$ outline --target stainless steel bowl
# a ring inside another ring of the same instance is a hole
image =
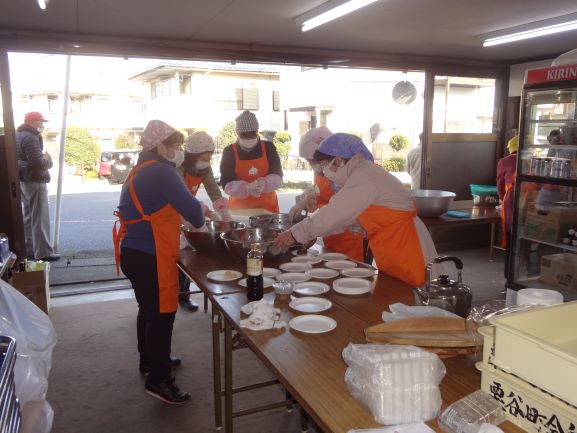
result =
[[[232,230],[244,228],[245,224],[240,222],[232,221],[213,221],[207,220],[206,222],[207,232],[191,230],[183,226],[182,225],[181,230],[184,234],[190,246],[199,252],[220,252],[225,251],[226,247],[220,236],[221,233]]]
[[[418,217],[439,217],[448,211],[451,204],[456,195],[455,193],[447,191],[435,190],[412,190],[411,192],[416,204]]]
[[[263,253],[263,259],[278,258],[282,252],[273,246],[274,239],[284,230],[261,228],[244,228],[223,232],[220,236],[229,252],[235,255],[239,258],[245,259],[251,248],[251,244],[258,243]]]
[[[288,213],[279,213],[277,214],[266,214],[256,215],[249,217],[249,223],[250,227],[257,228],[271,227],[280,229],[283,228],[286,230],[292,226],[292,222]]]

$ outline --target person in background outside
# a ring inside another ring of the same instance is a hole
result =
[[[53,166],[52,158],[49,153],[44,151],[42,133],[46,121],[40,112],[30,112],[25,115],[24,123],[17,128],[16,137],[16,150],[20,181],[20,185],[26,243],[26,253],[28,258],[37,260],[50,261],[59,261],[59,255],[55,254],[49,240],[50,221],[47,185],[50,181],[50,174],[48,170]]]
[[[179,239],[181,216],[195,227],[200,229],[205,223],[202,206],[190,193],[174,168],[184,161],[184,153],[181,148],[184,138],[182,134],[161,120],[151,120],[147,125],[139,142],[142,148],[137,165],[133,168],[122,188],[118,209],[115,213],[121,225],[118,231],[114,226],[113,235],[117,267],[119,262],[123,272],[131,282],[138,305],[137,328],[138,349],[140,356],[139,370],[146,376],[145,391],[154,397],[171,404],[182,404],[189,400],[191,395],[180,390],[175,383],[171,368],[182,363],[179,359],[170,357],[173,326],[178,303],[179,286],[177,264],[179,256]]]
[[[411,189],[421,189],[421,174],[422,152],[422,138],[423,134],[421,133],[419,136],[419,142],[417,146],[410,150],[407,154],[407,170],[411,178]]]
[[[260,139],[258,134],[259,124],[254,114],[249,111],[245,111],[236,118],[236,129],[238,140],[224,149],[220,165],[221,181],[225,191],[229,196],[230,210],[261,208],[273,213],[279,213],[278,200],[275,192],[282,184],[283,172],[279,155],[273,143]]]
[[[230,215],[228,207],[228,199],[223,197],[220,189],[215,179],[211,166],[211,158],[215,149],[215,145],[212,137],[205,132],[199,131],[192,134],[185,140],[185,156],[182,165],[176,169],[182,176],[187,187],[193,196],[195,197],[202,183],[212,203],[213,208],[216,213],[209,211],[208,215],[215,219],[226,221],[230,221]],[[190,311],[198,311],[198,305],[191,300],[189,290],[190,281],[182,271],[179,271],[180,292],[179,299],[179,304]],[[185,248],[188,244],[182,234],[181,237],[181,248]]]
[[[348,134],[334,134],[322,141],[314,155],[315,162],[321,166],[325,176],[340,189],[324,207],[278,236],[275,240],[276,247],[284,249],[296,242],[304,244],[315,238],[351,225],[358,221],[366,232],[369,239],[369,246],[374,256],[378,269],[413,286],[422,286],[425,281],[425,267],[437,254],[428,230],[416,214],[416,208],[410,192],[392,175],[360,154],[355,154],[351,151],[363,143],[359,138]],[[348,140],[342,140],[343,135],[348,136]]]
[[[307,212],[311,213],[322,207],[327,205],[338,189],[335,185],[324,176],[318,164],[314,159],[314,154],[321,142],[333,133],[325,126],[310,130],[302,136],[299,145],[299,156],[307,160],[313,169],[314,173],[314,185],[306,189],[300,196],[296,197],[297,202],[291,209],[289,213],[291,220],[297,222],[302,219],[301,213],[305,208]],[[359,225],[354,225],[356,233],[350,230],[336,234],[323,236],[323,245],[330,250],[346,254],[355,260],[372,262],[372,256],[369,252],[364,232]],[[360,140],[353,140],[359,144],[354,153],[360,153],[368,160],[373,161],[373,156]],[[342,139],[348,139],[350,135],[340,134]]]

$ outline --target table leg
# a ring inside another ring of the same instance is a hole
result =
[[[494,245],[496,234],[496,225],[493,221],[493,223],[491,223],[491,229],[490,242],[489,261],[493,262],[494,258]]]
[[[307,433],[309,429],[309,417],[305,410],[301,407],[300,409],[301,425],[301,432],[303,433]]]
[[[204,293],[204,302],[203,300],[204,304],[204,311],[207,312],[208,308],[208,297],[206,293]]]
[[[225,325],[225,399],[225,433],[233,433],[233,401],[232,378],[232,327],[228,320],[224,319]]]
[[[221,382],[220,335],[221,318],[214,304],[212,307],[212,335],[213,357],[213,385],[214,399],[215,421],[215,426],[218,431],[222,428],[222,411]]]

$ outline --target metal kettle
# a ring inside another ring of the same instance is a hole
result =
[[[472,295],[470,288],[462,283],[462,275],[463,263],[459,258],[451,256],[441,256],[436,258],[426,266],[426,280],[424,288],[413,288],[415,305],[434,306],[454,313],[462,317],[467,317],[471,309]],[[448,261],[452,261],[455,265],[458,271],[457,281],[451,280],[447,274],[441,274],[435,279],[431,280],[431,273],[432,265],[442,263]]]

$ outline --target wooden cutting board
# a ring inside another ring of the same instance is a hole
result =
[[[385,343],[420,346],[426,348],[445,348],[445,351],[462,348],[471,348],[476,346],[476,342],[473,337],[467,332],[465,319],[461,318],[433,317],[419,317],[399,320],[380,324],[365,329],[366,338],[368,342],[377,343]]]

